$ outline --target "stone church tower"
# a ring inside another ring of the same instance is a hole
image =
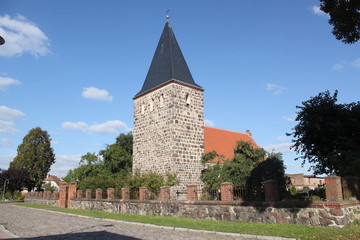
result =
[[[144,83],[141,90],[134,96],[133,163],[133,170],[138,170],[142,172],[152,171],[164,174],[168,172],[175,173],[180,180],[180,185],[174,189],[182,193],[186,192],[186,185],[194,184],[201,185],[200,175],[203,168],[200,162],[204,149],[204,126],[203,89],[193,79],[174,34],[169,22],[167,22],[161,36]]]

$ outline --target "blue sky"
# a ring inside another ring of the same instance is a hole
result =
[[[359,101],[360,79],[360,44],[346,45],[332,37],[327,15],[318,10],[319,0],[238,1],[234,0],[165,1],[161,0],[147,1],[53,0],[0,0],[0,35],[5,38],[6,44],[0,46],[0,168],[6,168],[17,152],[17,147],[30,129],[39,126],[50,134],[57,159],[50,173],[63,177],[70,168],[77,167],[80,156],[89,152],[97,152],[105,148],[106,144],[112,144],[120,133],[131,131],[133,124],[133,97],[141,88],[166,20],[166,10],[170,9],[170,21],[178,41],[195,81],[204,88],[205,113],[206,125],[239,132],[251,131],[256,142],[267,150],[282,151],[288,173],[307,173],[308,166],[301,168],[301,161],[294,161],[296,154],[290,151],[291,140],[284,135],[295,126],[296,106],[325,90],[339,90],[339,103]]]

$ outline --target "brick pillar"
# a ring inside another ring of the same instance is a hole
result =
[[[115,197],[115,189],[113,188],[107,188],[107,198],[108,200],[116,198]]]
[[[160,189],[160,200],[164,201],[165,200],[170,200],[170,186],[162,186]]]
[[[221,201],[233,201],[234,198],[233,193],[233,183],[227,182],[220,184],[220,191],[221,197]]]
[[[75,182],[69,182],[68,185],[68,201],[67,205],[68,209],[71,205],[71,199],[76,199],[77,185],[77,183]]]
[[[96,190],[96,200],[101,200],[102,198],[102,190],[103,189],[99,188],[97,189]]]
[[[122,188],[121,190],[122,196],[122,200],[129,200],[130,198],[130,192],[129,188]]]
[[[58,203],[60,208],[65,208],[67,203],[66,194],[67,196],[67,183],[63,182],[61,182],[60,185],[59,201]]]
[[[83,198],[83,191],[81,190],[77,190],[76,198],[79,199]]]
[[[326,199],[329,201],[342,201],[343,199],[341,181],[341,177],[337,176],[327,176],[329,177],[325,177],[325,181],[326,189],[325,194],[326,192]]]
[[[139,190],[139,199],[142,200],[148,200],[149,198],[149,192],[147,187],[140,187]]]
[[[279,193],[278,182],[275,180],[268,180],[264,182],[264,187],[265,201],[271,202],[278,201],[279,201],[280,198]]]
[[[195,185],[187,185],[187,200],[197,200],[197,186]]]
[[[86,198],[85,196],[86,200],[90,200],[92,197],[91,189],[86,189]]]
[[[54,199],[58,199],[59,197],[59,192],[55,191],[52,193],[52,198]]]
[[[360,200],[360,191],[358,177],[355,177],[350,176],[346,177],[343,177],[341,180],[343,191],[343,195],[345,200]]]

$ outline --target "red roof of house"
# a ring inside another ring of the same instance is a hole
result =
[[[242,133],[231,131],[204,126],[204,152],[207,153],[214,151],[216,151],[219,155],[223,155],[226,159],[232,159],[234,156],[233,150],[236,145],[236,142],[241,141],[247,142],[251,142],[253,147],[258,148],[258,146],[253,139],[250,132],[246,133]],[[209,162],[218,162],[223,163],[223,159],[215,159]]]
[[[47,175],[47,177],[43,180],[46,181],[53,181],[57,183],[59,185],[61,181],[57,176],[51,175]]]

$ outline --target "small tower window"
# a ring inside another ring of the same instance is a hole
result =
[[[191,101],[190,94],[186,94],[186,104],[188,107],[191,103]]]
[[[141,106],[141,114],[144,114],[145,112],[145,107],[143,103]]]
[[[154,101],[152,98],[150,101],[150,109],[148,109],[152,112],[154,109]]]
[[[160,105],[159,103],[160,107],[163,107],[164,105],[164,97],[163,93],[160,97],[159,102],[160,100]]]

